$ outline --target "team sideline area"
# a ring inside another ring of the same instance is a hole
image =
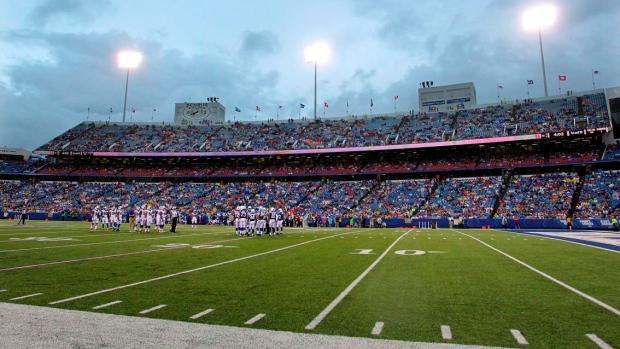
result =
[[[186,347],[195,343],[224,347],[254,339],[259,347],[284,347],[304,343],[303,347],[351,347],[445,348],[492,347],[563,348],[620,348],[620,300],[618,293],[620,254],[615,250],[558,240],[535,232],[519,233],[489,229],[393,229],[285,228],[282,235],[257,237],[236,236],[233,226],[180,226],[176,234],[143,234],[109,231],[89,232],[89,222],[32,222],[19,227],[6,221],[0,225],[0,308],[4,309],[0,322],[4,332],[16,327],[13,321],[31,324],[60,315],[74,330],[101,322],[104,333],[119,324],[125,324],[129,335],[119,334],[120,342],[108,336],[81,336],[90,346],[139,348],[165,343],[167,347]],[[205,336],[174,336],[174,330],[217,333],[231,341],[220,345]],[[78,343],[54,334],[56,341],[46,347],[66,347]],[[132,326],[151,328],[137,336]],[[20,335],[8,332],[3,338],[15,338]],[[167,342],[149,340],[167,336]]]

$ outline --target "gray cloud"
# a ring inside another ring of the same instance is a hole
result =
[[[260,54],[273,54],[279,51],[280,45],[278,37],[270,31],[245,31],[243,38],[242,45],[239,52],[243,57],[251,57]]]
[[[237,119],[253,119],[253,106],[271,98],[276,93],[280,75],[276,70],[264,72],[242,64],[212,53],[187,56],[176,50],[164,49],[160,42],[136,39],[123,32],[76,34],[47,33],[38,31],[2,32],[0,39],[10,45],[23,45],[48,50],[50,61],[21,61],[5,69],[4,74],[9,81],[0,88],[0,99],[3,103],[0,120],[5,126],[0,129],[0,140],[14,139],[28,149],[32,150],[86,119],[90,107],[90,120],[121,121],[125,83],[125,72],[117,67],[115,56],[120,47],[132,47],[141,51],[145,58],[140,67],[130,72],[129,80],[128,111],[133,107],[138,111],[134,116],[129,111],[127,118],[133,117],[135,121],[150,121],[153,108],[157,110],[157,119],[169,122],[173,119],[174,103],[186,101],[205,101],[207,97],[217,96],[231,113],[236,105],[246,112],[237,115]],[[23,115],[18,120],[12,115]]]
[[[92,20],[95,16],[100,15],[102,11],[106,10],[111,7],[109,0],[90,0],[86,1],[64,0],[46,0],[35,7],[29,15],[29,22],[33,25],[42,27],[53,21],[63,19],[73,24],[80,23],[86,23]]]

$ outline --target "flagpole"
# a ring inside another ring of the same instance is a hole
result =
[[[255,121],[257,121],[257,114],[258,110],[259,109],[255,108]]]
[[[301,119],[301,108],[302,110],[301,106],[301,104],[299,108],[298,119]]]
[[[530,85],[528,81],[526,81],[527,85],[527,97],[529,100],[530,96],[529,89],[529,85]]]
[[[112,109],[111,107],[110,112],[110,114],[109,118],[108,123],[111,121]]]
[[[498,104],[501,104],[500,99],[499,86],[498,82],[496,85],[497,93]]]
[[[88,107],[87,120],[88,121],[89,121],[90,107]]]
[[[594,75],[594,71],[592,68],[591,71],[592,81],[593,89],[596,89],[595,84]]]
[[[559,92],[560,96],[562,94],[561,87],[561,81],[558,77],[558,84]]]
[[[236,112],[237,114],[236,107],[234,112],[233,119],[233,123],[236,123]]]
[[[325,119],[325,113],[326,115],[325,108],[326,110],[325,104],[324,102],[323,113],[323,119]]]
[[[153,124],[154,120],[154,112],[156,111],[155,107],[153,107],[151,120]]]
[[[278,105],[277,107],[276,120],[279,120],[279,110],[280,106]]]
[[[346,113],[347,117],[349,114],[349,104],[347,99],[347,104]]]

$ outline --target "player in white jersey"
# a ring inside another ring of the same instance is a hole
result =
[[[101,212],[99,206],[96,206],[92,212],[91,223],[90,231],[97,231],[98,229],[98,225],[100,221],[100,216]]]
[[[101,216],[102,230],[109,230],[109,211],[107,207],[103,207],[101,210]]]
[[[149,211],[146,206],[142,206],[141,214],[140,219],[140,231],[138,232],[142,233],[143,231],[146,232],[147,222],[147,215],[149,214],[148,210]]]
[[[282,209],[280,208],[276,214],[276,226],[274,234],[277,235],[282,235],[283,231],[283,226],[284,214]]]
[[[248,216],[248,234],[252,236],[256,235],[255,234],[256,226],[257,215],[255,211],[256,210],[252,208]]]
[[[153,223],[153,212],[149,206],[146,210],[146,226],[145,233],[150,234],[150,230],[151,226]]]
[[[115,231],[116,229],[117,221],[116,223],[117,215],[117,210],[114,206],[110,206],[109,213],[110,226],[112,231]]]
[[[233,214],[234,218],[235,231],[236,235],[240,235],[240,229],[239,225],[240,221],[240,207],[238,207],[234,210]]]
[[[122,220],[123,222],[123,211],[121,206],[120,205],[117,211],[117,224],[116,231],[120,231]]]
[[[247,221],[247,211],[245,206],[242,206],[240,212],[239,227],[241,236],[245,236],[247,235],[246,231]]]
[[[141,227],[141,223],[140,222],[142,209],[140,206],[136,206],[134,218],[134,223],[135,221],[134,227],[134,231],[132,232],[138,232]]]
[[[157,209],[156,212],[155,225],[156,223],[157,230],[160,234],[164,232],[164,227],[165,211],[162,206]]]
[[[193,229],[197,229],[198,219],[198,212],[194,209],[191,214],[191,228]]]
[[[268,213],[267,212],[265,208],[261,207],[260,206],[259,213],[257,224],[257,229],[260,236],[266,234],[267,218]]]
[[[268,235],[275,235],[276,217],[276,213],[274,208],[270,208],[269,217]]]

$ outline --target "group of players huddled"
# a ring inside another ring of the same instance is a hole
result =
[[[250,206],[237,206],[232,213],[236,234],[240,236],[270,236],[283,235],[284,211],[280,209],[259,207],[255,209]],[[175,207],[153,207],[149,205],[142,205],[128,211],[129,227],[129,232],[151,233],[151,227],[154,227],[153,232],[163,233],[166,222],[171,222],[171,232],[176,232],[176,225],[179,214]],[[101,230],[120,231],[125,207],[104,207],[96,206],[92,211],[90,231],[98,231],[101,222]],[[194,211],[190,214],[192,229],[196,229],[198,224],[198,213]]]
[[[151,226],[154,226],[154,232],[163,233],[166,222],[170,222],[172,226],[170,231],[174,233],[176,228],[176,220],[178,217],[178,212],[175,207],[156,207],[149,205],[137,206],[137,208],[128,210],[129,232],[147,233],[151,233]],[[102,230],[120,231],[121,224],[123,221],[123,207],[115,207],[111,206],[110,208],[96,206],[92,211],[90,231],[97,231],[100,223]],[[197,228],[198,220],[197,213],[192,213],[191,218],[192,229]]]
[[[250,206],[238,206],[233,213],[234,217],[235,233],[240,236],[260,236],[267,235],[269,236],[282,235],[283,229],[284,214],[282,208],[276,209],[272,207],[268,210],[262,206],[255,209]]]

